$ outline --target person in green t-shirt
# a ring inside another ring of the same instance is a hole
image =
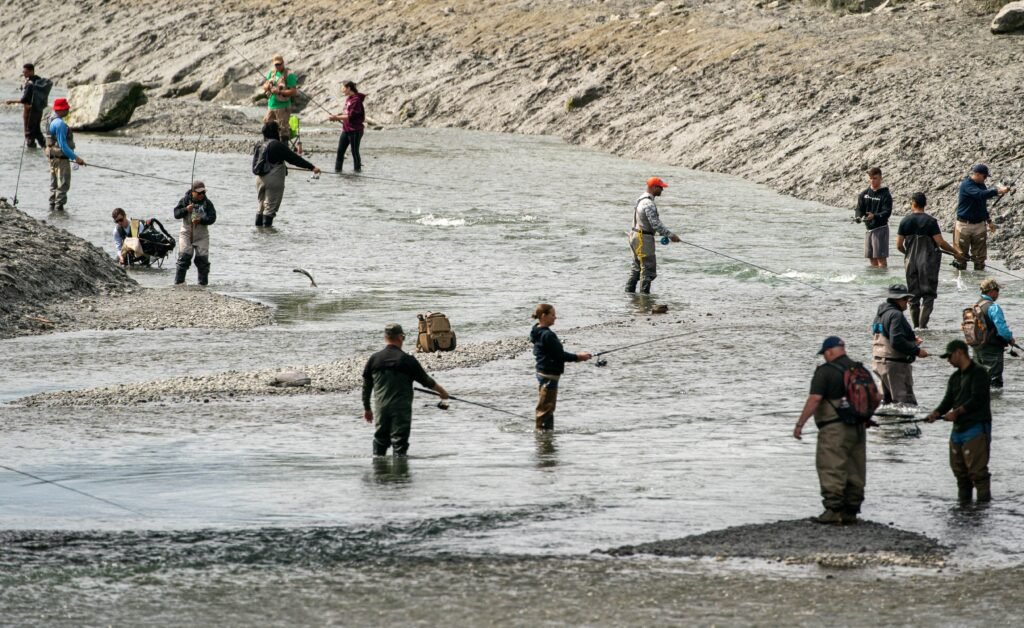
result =
[[[264,124],[272,120],[278,123],[281,141],[287,143],[290,137],[289,119],[292,111],[292,99],[298,91],[297,87],[298,77],[287,69],[282,56],[278,54],[273,56],[272,61],[275,69],[266,74],[263,86],[263,92],[268,95],[268,112],[263,120]]]

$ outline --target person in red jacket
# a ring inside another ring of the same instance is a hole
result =
[[[365,113],[363,103],[366,95],[359,92],[355,83],[351,81],[344,81],[342,90],[346,97],[345,110],[343,114],[333,115],[328,118],[332,121],[340,121],[343,125],[343,130],[339,140],[338,150],[335,163],[335,172],[341,172],[346,150],[351,146],[355,172],[361,172],[361,158],[359,150],[361,140],[364,130]]]

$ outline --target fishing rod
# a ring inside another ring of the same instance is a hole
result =
[[[92,164],[87,167],[95,168],[117,172],[140,177],[147,178],[169,182],[176,184],[184,184],[181,181],[158,176],[145,174],[116,168]],[[191,185],[190,181],[189,185]]]
[[[190,186],[195,180],[195,171],[198,154],[198,150],[202,139],[202,135],[200,134],[197,139],[197,142],[194,151],[191,174],[190,175]]]
[[[602,367],[607,365],[607,361],[599,358],[601,356],[610,353],[671,339],[692,335],[707,330],[692,330],[687,332],[661,337],[637,343],[616,347],[592,354],[592,357],[598,358],[595,362],[595,366]]]
[[[456,190],[456,188],[406,180],[397,179],[359,174],[348,174],[341,172],[322,171],[321,174],[325,174],[342,177],[351,178],[360,178],[412,185],[432,188],[437,189]],[[290,170],[309,171],[308,169],[296,167],[290,165],[286,167]]]
[[[680,243],[688,245],[744,264],[771,274],[780,278],[798,283],[812,289],[826,293],[827,291],[817,286],[812,285],[794,278],[784,276],[777,272],[764,267],[697,244],[680,239]]]
[[[27,143],[23,145],[19,162],[19,166],[16,180],[16,184],[14,194],[12,201],[13,206],[17,207],[18,201],[18,190],[20,186],[20,176],[22,172],[22,167],[25,151],[27,147]]]
[[[448,399],[450,400],[477,406],[510,415],[520,419],[524,419],[524,417],[518,414],[493,406],[476,402],[455,397],[449,395]],[[440,397],[440,394],[435,391],[418,387],[414,387],[414,391]],[[438,407],[443,409],[447,409],[447,405],[441,405],[446,400],[442,400]]]
[[[113,506],[140,516],[147,516],[142,513],[112,501],[60,483],[55,481],[50,480],[4,465],[0,464],[0,468],[31,478],[44,483],[51,484],[58,487]]]
[[[999,272],[1015,278],[1024,280],[1024,277],[1015,274],[1008,271],[995,266],[990,263],[986,263],[986,267],[997,272]],[[956,257],[951,253],[940,249],[940,252],[945,255]],[[973,261],[974,257],[965,257],[965,261]],[[957,266],[953,266],[959,270],[964,270]]]
[[[243,53],[229,41],[225,41],[225,43],[241,56],[252,68],[259,76],[261,80],[265,82],[269,80],[254,62],[253,62]],[[332,116],[335,114],[324,106],[322,105],[307,92],[303,90],[296,85],[295,89],[299,93],[305,96],[309,102],[313,104]]]
[[[1009,188],[1008,192],[1004,195],[997,198],[992,204],[992,208],[995,208],[1004,197],[1015,192],[1015,187],[1018,177],[1015,177],[1013,181],[1010,182],[1005,186]]]

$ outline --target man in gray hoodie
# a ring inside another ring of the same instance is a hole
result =
[[[915,336],[913,330],[903,314],[907,309],[910,300],[913,296],[904,285],[893,285],[889,287],[887,299],[879,307],[872,326],[873,338],[873,370],[882,382],[883,403],[898,403],[910,405],[918,405],[913,390],[912,363],[919,357],[923,358],[929,355],[921,346],[921,339]]]

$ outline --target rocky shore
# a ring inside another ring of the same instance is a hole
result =
[[[19,335],[88,329],[158,329],[180,327],[247,328],[272,323],[272,310],[267,306],[195,288],[150,289],[141,287],[119,267],[107,252],[76,236],[18,210],[0,197],[0,339]]]
[[[1012,180],[1024,166],[1024,136],[1018,130],[1024,99],[1024,55],[1019,34],[994,35],[990,24],[1003,3],[989,0],[828,1],[788,1],[494,0],[351,0],[343,5],[321,0],[270,7],[254,0],[231,0],[217,4],[121,2],[115,8],[99,0],[70,4],[50,0],[9,2],[13,19],[0,24],[1,59],[13,67],[25,58],[40,61],[39,71],[64,86],[102,81],[112,73],[147,86],[149,99],[124,134],[143,145],[180,142],[182,134],[223,137],[208,144],[235,149],[242,120],[219,106],[249,103],[270,54],[280,51],[304,79],[304,89],[317,100],[303,113],[306,123],[325,123],[325,110],[339,108],[338,82],[355,79],[367,94],[368,116],[381,124],[461,127],[505,132],[550,134],[619,154],[742,176],[792,195],[848,208],[869,165],[881,165],[898,200],[917,190],[928,192],[934,209],[949,221],[956,185],[974,161],[989,162],[998,181]],[[999,206],[1003,254],[1015,268],[1024,260],[1020,195]],[[31,25],[58,21],[75,54],[54,55],[49,37]]]

